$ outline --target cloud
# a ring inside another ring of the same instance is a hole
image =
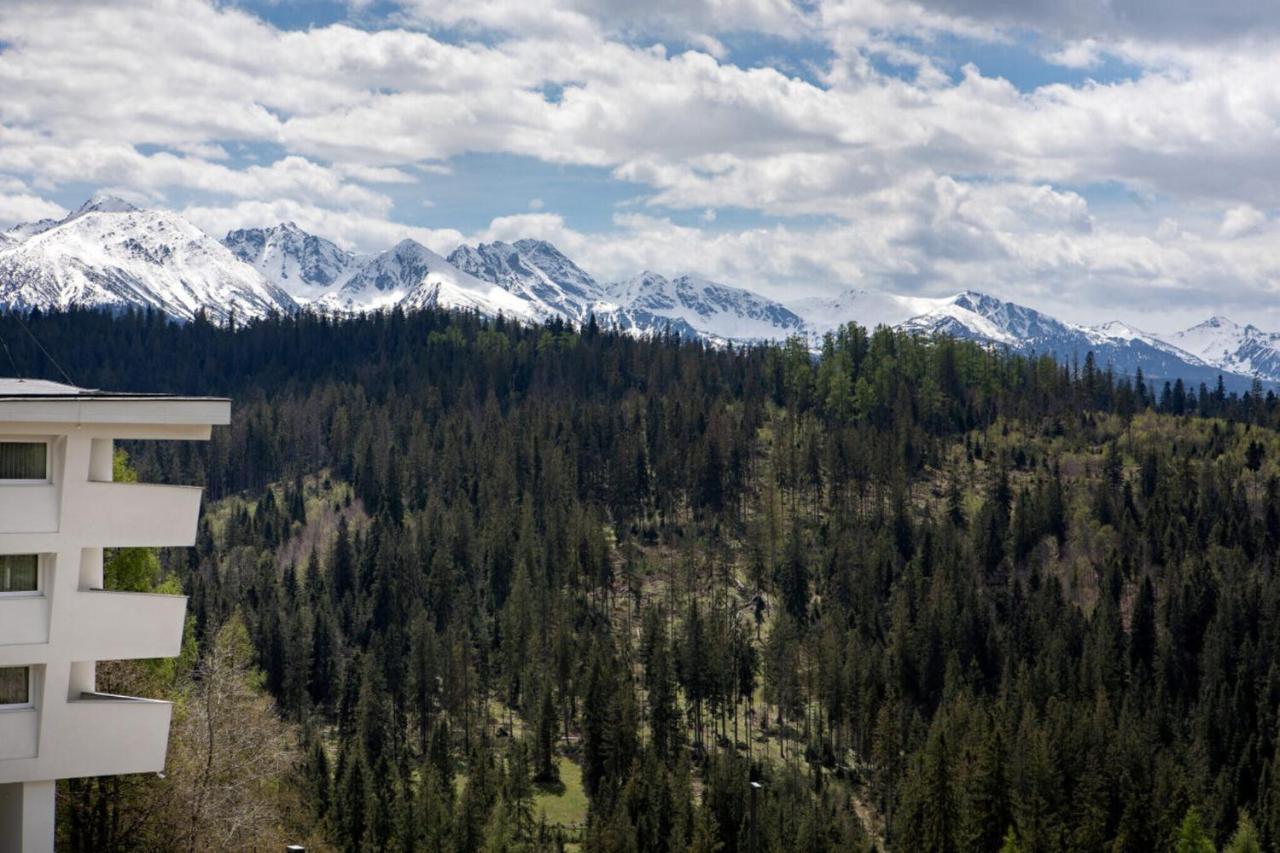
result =
[[[590,38],[605,34],[688,38],[706,43],[713,33],[749,31],[794,36],[806,30],[811,16],[802,5],[791,0],[649,0],[640,4],[629,0],[473,0],[464,4],[445,0],[405,0],[400,4],[409,20],[448,26],[459,26],[526,35]]]
[[[1215,41],[1280,33],[1280,23],[1274,3],[1264,0],[1233,0],[1229,2],[1207,3],[1200,0],[1165,0],[1153,3],[1148,0],[1078,0],[1064,3],[1056,0],[920,0],[920,5],[937,13],[983,22],[1002,27],[1021,27],[1061,34],[1068,37],[1139,37],[1147,39],[1169,39],[1190,42]]]
[[[1267,222],[1267,215],[1249,205],[1242,205],[1228,209],[1224,214],[1219,231],[1220,235],[1229,239],[1245,236],[1258,233]]]
[[[1052,63],[1063,67],[1077,69],[1089,69],[1096,68],[1102,64],[1103,58],[1104,46],[1097,40],[1090,38],[1070,41],[1060,47],[1045,54],[1046,60]]]
[[[273,226],[291,220],[305,231],[324,237],[349,250],[371,251],[384,249],[406,238],[414,239],[443,255],[463,241],[463,235],[454,229],[437,229],[409,226],[376,215],[366,215],[289,200],[245,201],[223,206],[191,205],[179,212],[207,233],[219,238],[236,228]]]
[[[1011,4],[1002,0],[821,0],[665,0],[641,5],[615,0],[484,0],[468,3],[405,2],[389,21],[282,31],[240,9],[188,0],[153,5],[14,2],[0,4],[0,217],[33,218],[57,207],[50,200],[88,184],[123,188],[157,204],[177,204],[210,230],[289,219],[354,247],[381,248],[408,234],[446,251],[463,234],[419,225],[442,179],[462,180],[456,158],[483,153],[600,172],[614,197],[634,192],[612,217],[571,228],[554,209],[552,190],[515,182],[508,210],[531,198],[550,202],[478,230],[489,235],[546,236],[601,275],[622,277],[644,267],[695,272],[779,295],[853,285],[932,293],[972,286],[1079,316],[1160,300],[1186,310],[1270,295],[1280,275],[1264,245],[1280,195],[1274,140],[1280,121],[1277,15],[1252,2],[1222,10],[1179,0],[1157,14],[1136,1]],[[983,68],[981,50],[957,67],[956,44],[1033,51],[1062,69],[1092,69],[1113,56],[1137,69],[1130,79],[1021,88]],[[786,62],[735,65],[742,43],[790,52]],[[1150,200],[1145,208],[1107,200],[1099,186]],[[1028,31],[1038,35],[1034,49],[1019,46]],[[467,204],[442,195],[430,222],[446,204]]]
[[[15,224],[47,218],[57,219],[65,215],[67,211],[60,206],[31,193],[21,181],[0,176],[0,231]]]

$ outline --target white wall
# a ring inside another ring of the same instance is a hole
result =
[[[0,400],[0,439],[40,436],[52,444],[49,484],[0,484],[0,554],[41,554],[41,590],[37,596],[0,597],[0,666],[33,666],[32,708],[0,711],[0,853],[52,849],[52,779],[163,770],[172,707],[167,703],[94,693],[97,660],[173,657],[180,652],[186,597],[102,591],[103,547],[188,546],[194,544],[201,496],[199,488],[110,482],[112,447],[115,438],[208,439],[210,425],[229,422],[229,402],[216,400],[174,401],[151,398],[82,402]],[[9,825],[19,812],[26,830]]]

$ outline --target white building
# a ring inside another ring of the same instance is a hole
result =
[[[195,540],[201,495],[200,488],[111,482],[114,439],[208,440],[212,425],[229,423],[230,405],[225,399],[103,393],[43,381],[0,379],[0,853],[53,850],[55,779],[163,770],[171,712],[170,703],[96,692],[96,661],[171,657],[179,655],[187,598],[103,590],[103,549],[130,546],[191,546]]]

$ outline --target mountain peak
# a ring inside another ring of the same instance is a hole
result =
[[[167,210],[142,211],[118,198],[97,196],[59,222],[42,228],[0,254],[0,308],[65,308],[73,305],[114,310],[145,306],[185,320],[205,311],[214,318],[262,316],[272,311],[291,311],[297,306],[287,294],[269,285],[259,274],[224,246],[178,214]]]
[[[407,255],[416,255],[426,253],[435,254],[423,244],[411,238],[404,238],[393,246],[391,251],[398,256]]]
[[[560,260],[572,263],[555,245],[546,240],[531,238],[520,238],[510,245],[520,252],[528,255],[545,256],[553,257]]]
[[[138,207],[120,197],[108,194],[95,194],[83,204],[66,219],[69,220],[90,213],[126,213],[139,211]]]
[[[594,279],[547,241],[523,238],[511,243],[502,241],[458,246],[447,258],[448,262],[468,274],[532,303],[536,314],[544,317],[561,316],[576,322],[584,322],[604,293]]]
[[[239,258],[254,267],[271,283],[308,303],[349,277],[356,264],[356,257],[327,240],[304,231],[291,220],[270,227],[241,229],[229,232],[221,242]]]

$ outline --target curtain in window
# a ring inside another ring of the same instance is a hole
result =
[[[0,669],[0,705],[26,704],[30,701],[28,690],[28,667],[9,667]]]
[[[38,578],[38,559],[36,555],[0,555],[0,593],[13,592],[33,592],[37,590]]]
[[[21,480],[25,479],[42,480],[47,479],[46,462],[46,444],[42,442],[0,442],[0,480]]]

